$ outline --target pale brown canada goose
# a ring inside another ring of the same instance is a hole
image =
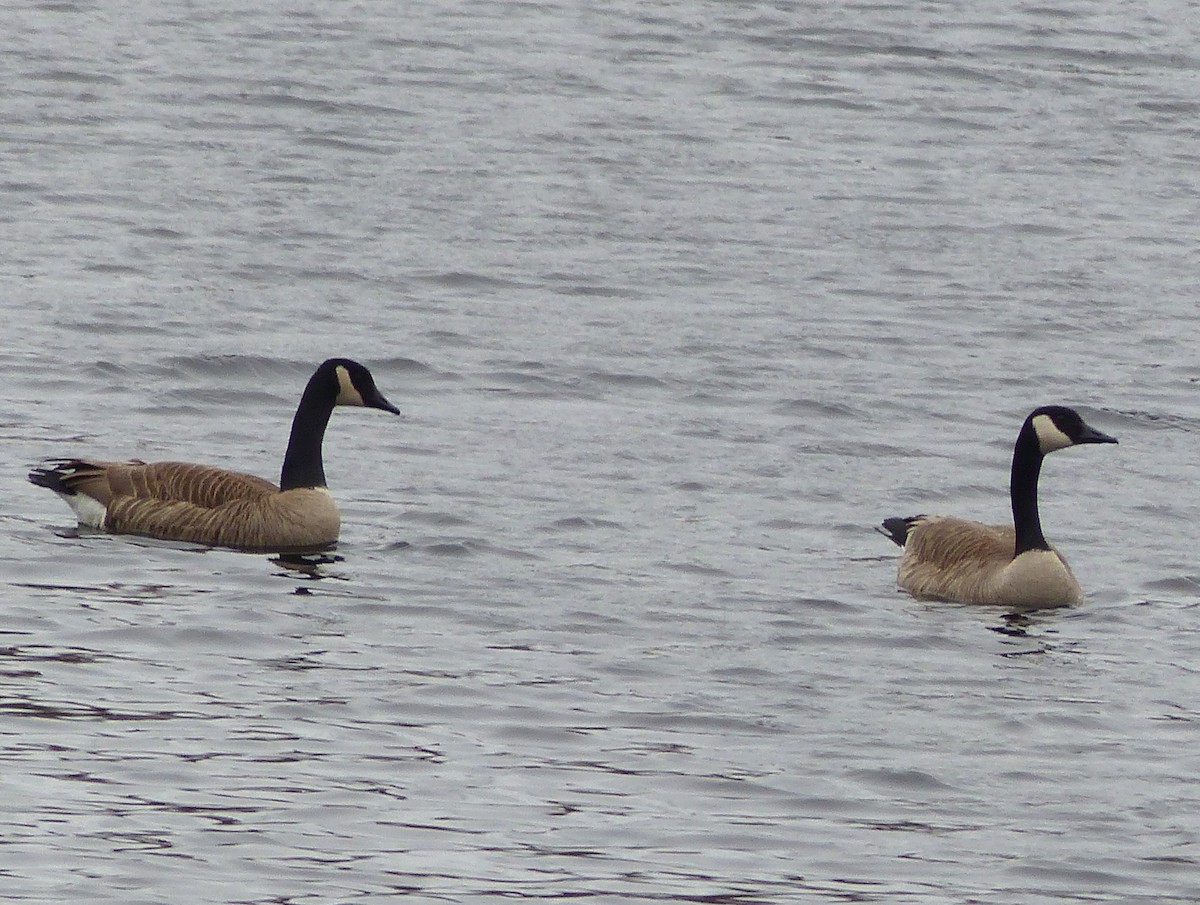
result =
[[[1084,443],[1117,443],[1116,439],[1087,425],[1075,410],[1062,406],[1046,406],[1035,409],[1026,419],[1016,441],[1012,463],[1010,487],[1013,525],[994,526],[943,515],[886,518],[883,532],[904,549],[897,573],[897,584],[917,598],[1007,606],[1022,610],[1071,605],[1082,601],[1084,592],[1063,557],[1047,542],[1043,534],[1038,510],[1037,487],[1043,456],[1060,449]]]
[[[253,551],[310,551],[329,547],[339,539],[340,513],[326,485],[322,454],[323,436],[335,405],[366,406],[400,415],[400,411],[381,395],[368,368],[354,361],[340,358],[323,361],[308,381],[296,411],[282,468],[280,487],[257,476],[206,466],[177,462],[109,462],[84,459],[51,460],[28,474],[30,482],[53,490],[71,506],[81,525],[114,532]]]

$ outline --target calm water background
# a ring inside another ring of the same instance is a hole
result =
[[[1200,897],[1200,572],[1193,553],[1200,412],[1196,334],[1200,47],[1186,4],[726,3],[199,4],[46,2],[5,4],[0,180],[3,287],[0,554],[0,900],[28,903],[332,903],[554,899],[618,902],[1193,902]],[[406,417],[339,410],[326,441],[326,470],[343,509],[342,561],[309,578],[261,557],[75,532],[66,507],[23,479],[29,464],[56,453],[191,459],[276,476],[294,403],[313,365],[332,354],[361,358]],[[885,515],[937,510],[1003,521],[1010,445],[1027,410],[1046,401],[1073,403],[1121,446],[1072,450],[1046,463],[1042,519],[1090,592],[1086,605],[1016,623],[996,609],[920,604],[894,590],[895,549],[870,529]]]

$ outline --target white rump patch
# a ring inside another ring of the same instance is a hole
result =
[[[105,529],[106,507],[93,498],[83,493],[65,494],[55,492],[67,503],[74,512],[80,525],[100,529]]]
[[[1033,425],[1038,438],[1040,449],[1045,454],[1074,445],[1074,441],[1058,427],[1050,416],[1045,414],[1038,414],[1033,419]]]
[[[335,369],[340,389],[334,404],[341,405],[365,406],[365,402],[358,390],[354,387],[347,369],[340,365]]]

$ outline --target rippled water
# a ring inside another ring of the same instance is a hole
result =
[[[1178,4],[1025,6],[688,3],[664,4],[221,5],[43,2],[7,8],[0,143],[4,297],[0,565],[0,880],[7,902],[321,903],[543,899],[708,902],[1194,902],[1200,894],[1195,438],[1200,426],[1196,381],[1197,57],[1195,36]],[[315,363],[333,354],[361,358],[406,417],[339,409],[326,440],[326,471],[343,511],[342,560],[306,575],[263,557],[77,532],[60,501],[23,480],[29,465],[54,454],[193,459],[275,477],[297,395]],[[999,610],[916,603],[894,589],[895,549],[870,529],[886,515],[939,510],[1003,521],[1010,445],[1027,410],[1046,401],[1072,403],[1122,444],[1055,455],[1043,470],[1043,521],[1090,593],[1085,606],[1015,621]]]

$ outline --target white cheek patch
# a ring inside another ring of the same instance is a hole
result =
[[[1049,415],[1042,414],[1034,417],[1033,425],[1038,438],[1040,449],[1045,454],[1074,445],[1074,441],[1057,426]]]
[[[354,386],[347,370],[343,365],[336,368],[336,373],[339,384],[339,393],[334,403],[340,405],[346,405],[365,406],[364,399]]]

